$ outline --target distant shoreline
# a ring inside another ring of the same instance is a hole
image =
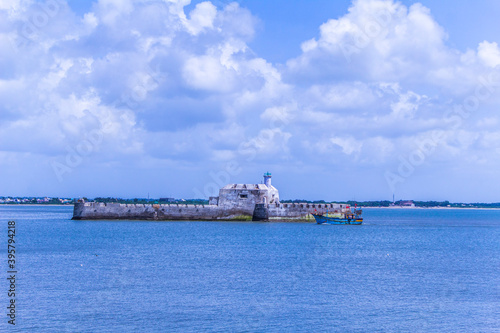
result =
[[[361,209],[367,208],[372,209],[406,209],[410,210],[417,209],[437,209],[458,210],[467,209],[478,210],[500,210],[500,208],[491,207],[441,207],[437,206],[431,207],[404,207],[398,206],[390,207],[370,206],[366,206],[362,207],[357,207]]]
[[[69,204],[35,204],[23,203],[21,204],[0,204],[0,208],[2,206],[74,206],[74,204],[73,203]]]

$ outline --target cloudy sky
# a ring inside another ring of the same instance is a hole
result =
[[[500,2],[493,0],[474,2],[464,0],[420,1],[367,0],[269,1],[110,0],[69,1],[0,0],[0,196],[90,196],[206,198],[226,183],[260,183],[264,172],[270,171],[283,199],[367,200],[398,199],[500,202],[500,197],[500,145],[500,27],[497,22]]]

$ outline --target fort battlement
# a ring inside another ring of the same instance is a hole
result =
[[[226,215],[230,218],[231,214],[223,214],[219,206],[207,205],[179,204],[138,204],[98,203],[88,202],[82,203],[75,203],[73,219],[109,219],[152,220],[186,220],[219,219]]]
[[[247,219],[251,217],[253,213],[253,207],[251,210],[229,209],[215,205],[171,204],[131,204],[109,203],[83,202],[77,202],[74,207],[74,212],[73,219],[78,220],[97,220],[110,219],[133,220],[230,220]],[[325,213],[328,211],[332,212],[336,210],[345,210],[345,205],[332,204],[288,203],[275,204],[267,205],[270,220],[311,220],[311,213]]]

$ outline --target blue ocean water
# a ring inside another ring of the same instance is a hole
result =
[[[364,209],[365,223],[361,226],[337,226],[302,223],[87,221],[71,221],[72,207],[26,206],[1,206],[0,211],[1,284],[1,332],[360,332],[500,332],[500,210]],[[6,241],[8,220],[16,220],[17,273],[17,326],[7,325]]]

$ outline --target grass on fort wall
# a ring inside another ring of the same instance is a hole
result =
[[[229,220],[236,221],[252,221],[252,216],[246,215],[237,215],[239,216],[235,216],[229,219]]]

